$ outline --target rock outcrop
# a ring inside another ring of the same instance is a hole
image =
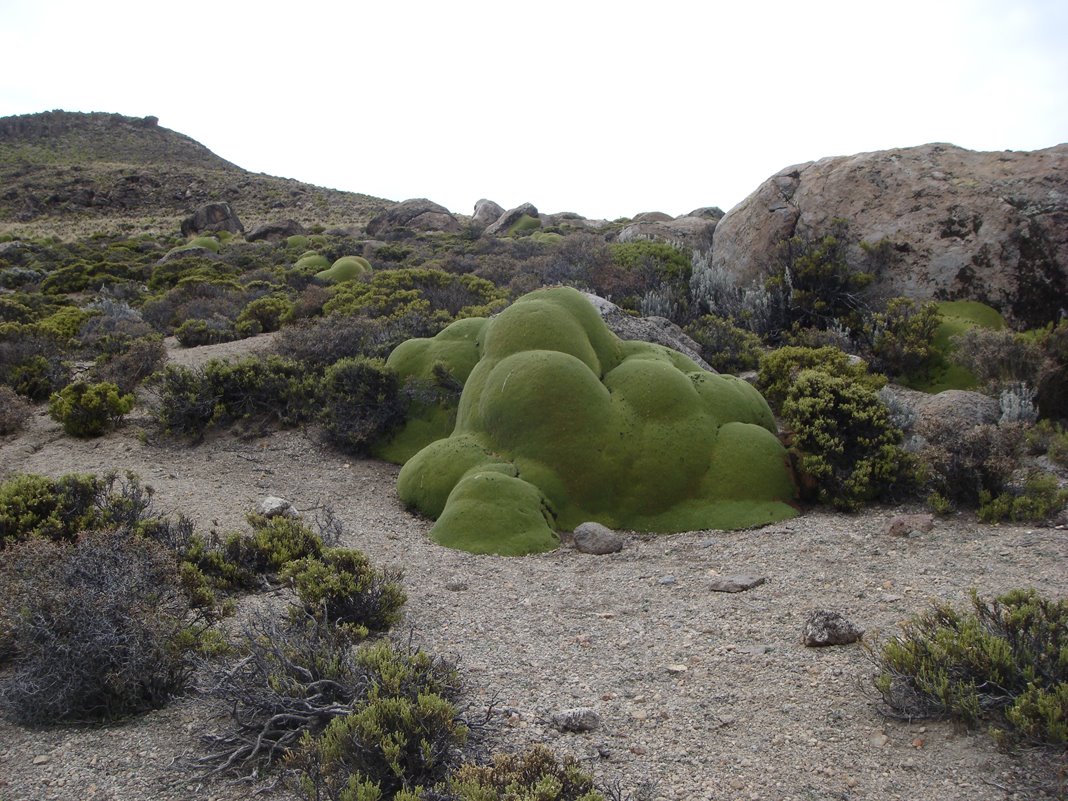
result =
[[[402,201],[374,217],[367,225],[367,233],[372,236],[382,236],[401,228],[418,231],[458,232],[461,228],[460,224],[448,209],[425,198]]]
[[[488,199],[481,199],[475,203],[473,220],[477,223],[483,226],[488,226],[494,223],[506,210],[495,202]]]
[[[506,211],[494,222],[485,229],[484,233],[489,236],[503,236],[508,235],[512,228],[525,217],[529,217],[533,219],[540,219],[538,209],[532,203],[525,203],[517,207]]]
[[[631,224],[624,227],[618,234],[617,241],[626,242],[642,239],[650,239],[663,241],[681,248],[702,250],[706,250],[712,246],[717,224],[724,213],[718,209],[710,208],[697,210],[691,214],[672,219],[661,219],[659,213],[649,213],[638,215]],[[717,217],[713,212],[719,212]]]
[[[197,208],[194,213],[181,222],[181,231],[184,236],[194,236],[199,234],[226,231],[233,233],[240,233],[244,231],[244,227],[229,203],[221,202],[205,204]]]
[[[931,145],[828,158],[789,167],[771,177],[719,222],[714,237],[712,268],[734,274],[743,284],[762,279],[762,269],[772,258],[780,241],[794,235],[819,237],[837,217],[850,222],[851,262],[861,268],[866,262],[860,243],[888,242],[889,262],[877,279],[881,290],[917,298],[974,299],[988,303],[1019,323],[1035,326],[1056,319],[1068,295],[1068,143],[1033,152],[974,152],[946,144]]]
[[[245,239],[250,242],[263,240],[277,242],[295,235],[302,235],[307,233],[306,229],[296,221],[290,219],[286,219],[259,225],[245,235]]]
[[[680,327],[666,318],[657,316],[645,317],[636,317],[625,312],[610,301],[590,293],[584,294],[597,310],[610,330],[621,339],[643,341],[665,346],[684,354],[704,369],[713,372],[717,372],[700,356],[700,345],[683,331]]]

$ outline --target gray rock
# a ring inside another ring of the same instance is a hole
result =
[[[491,224],[485,229],[484,234],[488,236],[502,236],[507,235],[508,231],[519,219],[525,215],[535,218],[541,218],[536,207],[529,203],[525,203],[517,207],[506,211],[498,217],[496,221]]]
[[[903,514],[892,517],[883,532],[888,536],[908,537],[929,532],[934,528],[934,517],[930,514]]]
[[[404,200],[377,215],[367,225],[367,233],[371,236],[383,236],[392,231],[403,228],[418,231],[458,232],[461,228],[460,224],[448,209],[425,198]]]
[[[720,592],[735,593],[745,591],[761,585],[766,582],[766,577],[744,574],[735,574],[737,575],[719,576],[713,578],[710,584],[710,589],[715,592]]]
[[[282,498],[274,496],[268,496],[261,501],[258,511],[264,516],[270,518],[279,516],[292,517],[299,515],[290,502]]]
[[[819,610],[812,613],[803,625],[802,636],[804,644],[810,647],[817,647],[848,644],[855,642],[863,636],[863,631],[857,627],[838,612],[827,610]]]
[[[1019,323],[1034,327],[1055,319],[1068,290],[1068,143],[1032,152],[975,152],[945,144],[928,145],[829,158],[787,167],[764,182],[755,192],[729,211],[716,228],[712,252],[712,268],[735,276],[742,286],[761,281],[781,241],[795,235],[817,238],[830,229],[831,221],[839,217],[850,222],[849,264],[860,269],[869,263],[859,243],[890,242],[890,261],[872,288],[884,295],[905,295],[916,299],[973,298],[987,301]]]
[[[573,534],[575,548],[582,553],[598,555],[604,555],[621,551],[623,547],[623,538],[612,530],[596,522],[585,522],[576,527]]]
[[[291,219],[285,219],[257,226],[245,235],[246,241],[250,242],[263,240],[277,242],[295,235],[302,235],[307,233],[303,226]]]
[[[677,580],[676,576],[672,575],[665,575],[658,580],[657,584],[664,586],[672,586],[677,584]]]
[[[624,312],[613,303],[596,295],[586,293],[586,297],[595,307],[611,331],[624,340],[639,340],[661,345],[684,354],[705,370],[715,372],[700,355],[700,346],[677,325],[663,317],[635,317]]]
[[[654,223],[659,222],[669,222],[674,219],[672,216],[660,211],[653,211],[649,212],[643,212],[635,215],[631,221],[635,223],[650,222]]]
[[[552,723],[554,727],[563,732],[588,732],[596,730],[600,725],[600,715],[595,709],[587,707],[580,707],[564,710],[552,715]]]
[[[484,226],[489,226],[495,222],[505,213],[505,209],[495,202],[487,199],[480,199],[475,203],[473,217],[474,221]]]
[[[665,221],[636,221],[624,227],[617,236],[617,241],[624,243],[644,239],[662,241],[680,248],[687,249],[707,250],[712,246],[714,235],[718,222],[718,218],[685,216]]]
[[[184,236],[188,236],[225,230],[234,233],[240,233],[244,231],[244,227],[229,203],[220,202],[205,204],[196,209],[194,213],[181,222],[181,231]]]

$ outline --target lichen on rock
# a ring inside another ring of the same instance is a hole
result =
[[[492,319],[455,323],[433,339],[409,340],[390,357],[390,365],[402,375],[426,378],[435,365],[442,365],[464,383],[451,435],[443,431],[442,410],[417,410],[393,453],[407,457],[424,436],[423,447],[406,459],[398,480],[399,497],[407,504],[438,520],[430,535],[436,542],[474,552],[520,554],[549,550],[559,545],[555,529],[570,529],[587,520],[617,528],[664,533],[707,528],[738,528],[775,522],[794,515],[795,485],[767,403],[749,384],[731,376],[708,373],[686,357],[663,346],[617,339],[582,293],[563,287],[531,292]]]

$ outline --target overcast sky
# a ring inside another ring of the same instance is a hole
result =
[[[1068,0],[896,0],[892,2],[758,2],[591,2],[587,0],[525,2],[237,2],[0,0],[0,116],[56,109],[150,115],[245,169],[393,199],[427,196],[457,212],[470,213],[476,200],[486,196],[509,208],[529,200],[544,212],[570,211],[609,219],[654,209],[678,215],[700,206],[732,207],[772,174],[790,164],[831,156],[941,141],[979,150],[1035,150],[1068,141]]]

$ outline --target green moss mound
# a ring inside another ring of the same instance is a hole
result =
[[[937,303],[940,320],[934,336],[935,355],[933,369],[921,380],[911,382],[912,388],[931,393],[937,393],[948,389],[971,390],[979,386],[979,379],[974,373],[961,366],[952,363],[951,356],[954,350],[953,338],[973,328],[984,328],[992,330],[1003,330],[1008,326],[1001,314],[988,305],[975,301],[949,301]]]
[[[327,258],[314,252],[309,252],[302,255],[294,264],[294,268],[303,273],[311,273],[315,274],[330,269],[331,263]]]
[[[541,223],[539,219],[530,215],[524,214],[507,230],[507,236],[514,237],[520,237],[531,234],[532,232],[537,231],[541,228]]]
[[[704,372],[686,356],[654,344],[622,341],[609,331],[592,305],[573,288],[555,288],[529,293],[492,320],[460,321],[431,339],[409,341],[396,350],[389,363],[402,375],[423,375],[437,363],[449,367],[464,385],[451,435],[431,442],[406,461],[397,482],[401,500],[438,520],[430,536],[440,543],[478,553],[522,554],[551,549],[558,544],[553,529],[570,529],[590,519],[613,527],[658,532],[760,525],[793,516],[796,491],[768,404],[749,384],[735,377]]]
[[[355,279],[371,272],[371,266],[367,259],[357,256],[343,256],[335,261],[328,269],[317,273],[315,277],[332,283],[336,283]]]

